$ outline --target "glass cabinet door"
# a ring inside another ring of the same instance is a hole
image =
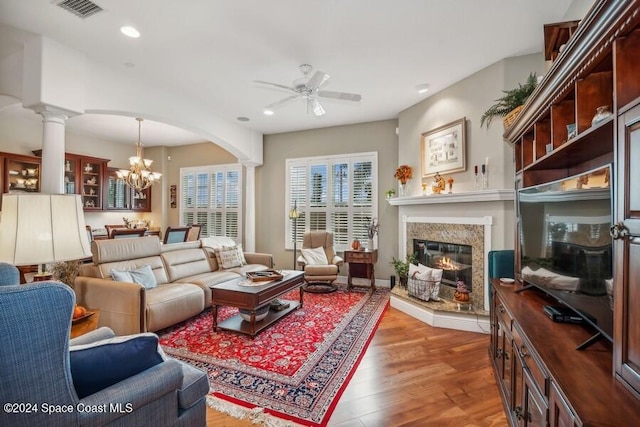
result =
[[[34,160],[22,159],[19,157],[6,157],[6,176],[7,182],[5,190],[9,192],[40,192],[40,163]]]
[[[118,177],[116,168],[108,168],[107,178],[105,191],[106,193],[106,204],[105,209],[112,210],[126,210],[142,212],[150,212],[151,200],[151,189],[147,189],[140,192],[136,192],[127,185],[123,179]]]
[[[101,178],[102,174],[101,173],[102,163],[84,161],[81,166],[81,177],[82,175],[81,190],[83,205],[85,210],[98,210],[102,209],[102,194],[101,187],[102,183]]]
[[[77,169],[78,161],[75,159],[65,159],[64,182],[64,188],[65,194],[76,194],[77,190],[76,183]]]
[[[129,189],[126,185],[123,179],[118,178],[114,171],[110,171],[107,180],[106,209],[119,210],[129,210],[128,193]]]

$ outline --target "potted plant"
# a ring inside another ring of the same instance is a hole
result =
[[[537,80],[536,73],[531,73],[524,84],[518,84],[518,87],[514,89],[503,91],[505,95],[495,100],[495,104],[485,111],[481,117],[481,127],[486,123],[487,129],[495,117],[503,117],[505,130],[515,119],[522,108],[522,107],[537,85]]]
[[[391,262],[397,275],[398,275],[400,284],[405,287],[407,286],[408,279],[409,265],[416,262],[416,253],[406,254],[405,261],[400,260],[393,257]]]
[[[396,192],[394,189],[390,189],[385,192],[385,195],[388,200],[389,199],[393,198],[395,196]]]

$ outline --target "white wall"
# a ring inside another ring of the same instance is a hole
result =
[[[441,174],[446,178],[450,176],[454,178],[453,193],[474,191],[474,166],[489,160],[489,173],[488,188],[493,189],[514,189],[514,178],[513,149],[502,139],[503,127],[502,120],[496,118],[488,129],[480,126],[480,117],[506,89],[511,89],[525,81],[531,72],[542,74],[544,67],[542,53],[504,59],[435,94],[399,114],[399,148],[398,163],[413,166],[414,178],[408,183],[409,195],[421,195],[421,153],[420,142],[422,133],[464,117],[467,119],[466,136],[466,171],[450,174]],[[397,228],[400,232],[402,216],[438,216],[479,217],[487,215],[494,217],[492,241],[493,249],[513,249],[515,216],[512,202],[499,203],[470,203],[462,205],[439,205],[403,206],[399,208]],[[430,183],[432,179],[427,177],[426,182]]]

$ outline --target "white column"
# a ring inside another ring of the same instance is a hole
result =
[[[42,193],[55,194],[60,194],[64,193],[64,175],[65,153],[65,128],[68,115],[59,111],[46,107],[36,111],[43,116],[43,130],[42,159],[40,177],[40,189]]]
[[[242,164],[246,167],[245,193],[245,218],[244,237],[245,251],[250,252],[255,252],[255,233],[256,199],[256,193],[255,172],[256,164],[247,162]]]

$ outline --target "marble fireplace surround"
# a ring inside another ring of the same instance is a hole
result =
[[[468,245],[472,247],[472,264],[473,268],[471,300],[474,308],[480,310],[488,310],[489,305],[487,284],[486,267],[487,254],[491,247],[491,235],[492,217],[488,216],[475,218],[471,217],[458,218],[454,217],[406,217],[402,217],[403,227],[401,238],[401,258],[413,251],[413,239],[419,239],[430,240],[442,242]],[[453,288],[442,285],[441,292],[445,298],[452,298]]]

